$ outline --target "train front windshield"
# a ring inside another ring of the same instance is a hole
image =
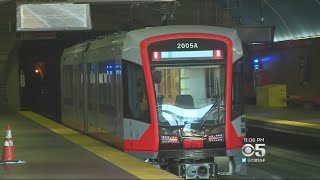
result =
[[[168,68],[169,67],[158,67],[153,69],[153,74],[155,81],[154,85],[155,87],[157,107],[158,119],[159,126],[168,127],[168,126],[181,127],[186,131],[183,131],[182,135],[187,136],[200,136],[204,137],[206,132],[202,127],[209,125],[220,125],[225,123],[225,110],[224,106],[225,102],[225,65],[209,65],[207,66],[192,66]]]
[[[160,144],[159,148],[163,150],[168,150],[186,148],[225,148],[225,130],[226,114],[225,100],[226,84],[227,46],[224,42],[211,39],[189,38],[182,38],[180,39],[170,39],[151,43],[148,47],[148,52],[155,92],[159,131]]]

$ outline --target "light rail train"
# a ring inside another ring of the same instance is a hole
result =
[[[124,151],[186,179],[207,179],[217,177],[217,172],[232,172],[242,175],[246,175],[246,165],[242,160],[242,141],[246,134],[243,100],[241,64],[242,50],[242,44],[234,29],[209,26],[187,25],[155,27],[136,30],[85,42],[65,49],[61,59],[61,95],[62,123],[78,130],[96,137],[111,144]]]

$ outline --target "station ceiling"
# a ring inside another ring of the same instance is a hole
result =
[[[213,3],[224,9],[234,18],[235,22],[239,20],[241,26],[251,26],[270,25],[275,27],[275,34],[274,41],[294,40],[296,39],[320,37],[320,0],[191,0],[175,0],[181,4],[181,6],[177,8],[176,13],[181,14],[192,14],[194,15],[193,19],[197,19],[191,24],[218,25],[220,24],[208,23],[213,18],[211,13],[210,18],[204,16],[210,14],[210,8],[213,6],[206,6]],[[117,23],[121,23],[120,27],[132,23],[131,19],[127,17],[134,13],[143,18],[132,19],[142,26],[147,25],[155,26],[160,24],[160,15],[152,9],[143,8],[141,12],[138,8],[134,11],[130,12],[130,6],[122,4],[114,4],[99,8],[100,5],[94,4],[93,9],[97,10],[91,15],[94,17],[103,17],[103,21],[95,22],[99,30],[110,26],[109,31],[118,28]],[[201,9],[196,12],[195,6],[201,6],[208,9],[205,14]],[[0,6],[2,2],[10,3],[14,1],[6,0],[0,0]],[[184,24],[189,22],[186,19],[177,24]],[[53,1],[51,0],[38,0],[42,3]],[[88,2],[91,0],[81,0],[84,2]],[[111,17],[106,20],[107,16]],[[134,0],[130,0],[131,4]],[[184,8],[191,4],[188,8]],[[261,17],[263,17],[263,21],[261,21]],[[216,17],[214,21],[218,21]],[[105,27],[101,25],[105,23]]]
[[[295,39],[307,38],[320,37],[320,0],[216,0],[222,4],[230,10],[230,14],[236,18],[241,18],[241,25],[261,25],[261,16],[264,20],[262,25],[270,25],[275,26],[275,34],[274,41],[294,40]],[[239,2],[240,4],[239,8],[236,7]]]

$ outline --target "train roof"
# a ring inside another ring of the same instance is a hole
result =
[[[86,51],[89,45],[89,42],[83,42],[85,43],[78,44],[71,47],[65,48],[63,52],[61,58],[61,62],[59,63],[66,64],[70,64],[75,63],[72,61],[79,61],[77,62],[83,61],[83,57],[82,56],[78,56],[79,53],[82,53]]]
[[[71,57],[67,59],[62,59],[62,62],[64,62],[72,60],[71,55],[92,50],[110,46],[119,45],[123,43],[122,54],[122,58],[129,60],[136,63],[141,64],[140,43],[145,39],[151,37],[168,34],[181,33],[199,33],[214,34],[229,37],[233,44],[233,61],[238,60],[243,54],[242,45],[240,40],[235,29],[220,27],[211,26],[191,25],[173,25],[175,26],[170,26],[150,27],[142,29],[135,30],[125,33],[111,36],[101,39],[97,39],[89,42],[85,42],[65,49],[63,53],[62,57]]]
[[[70,54],[74,54],[86,51],[87,47],[88,49],[89,42],[83,42],[85,43],[78,44],[71,47],[65,48],[63,54],[64,55]]]
[[[147,38],[166,34],[181,33],[201,33],[214,34],[229,37],[231,40],[233,44],[233,61],[235,61],[239,59],[243,54],[242,46],[241,41],[237,34],[236,30],[231,28],[218,27],[214,26],[189,25],[173,25],[175,26],[170,26],[150,27],[146,28],[137,30],[134,30],[127,33],[127,37],[124,43],[124,48],[123,46],[124,52],[124,58],[126,59],[126,56],[128,56],[127,58],[132,58],[132,52],[125,53],[126,50],[131,51],[135,49],[139,49],[141,41]],[[139,54],[140,56],[140,53],[136,53]]]
[[[126,35],[127,34],[119,34],[115,35],[99,39],[92,42],[91,42],[90,46],[88,50],[98,49],[101,48],[111,46],[113,46],[117,44],[121,44],[125,41]]]

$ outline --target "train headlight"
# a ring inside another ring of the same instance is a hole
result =
[[[207,140],[210,142],[224,142],[224,134],[223,133],[219,133],[217,134],[213,134],[208,136]]]
[[[179,140],[177,136],[163,136],[162,134],[161,138],[161,142],[162,144],[166,143],[170,143],[174,144],[179,143]]]

